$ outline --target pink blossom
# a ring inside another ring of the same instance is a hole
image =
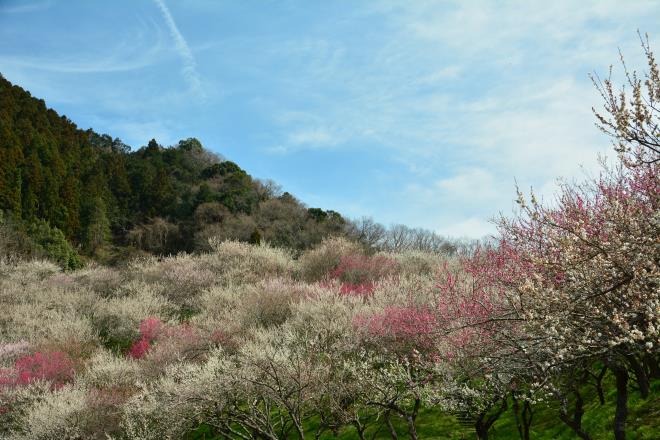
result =
[[[143,337],[138,340],[139,341],[134,342],[130,348],[129,352],[129,356],[135,359],[141,359],[149,350],[151,346],[150,342],[147,338]]]
[[[161,320],[155,317],[149,317],[142,320],[139,326],[140,338],[132,344],[129,350],[129,356],[135,359],[142,359],[150,349],[153,341],[165,331],[165,327]]]
[[[141,321],[139,328],[141,337],[148,341],[152,341],[157,338],[159,334],[163,331],[164,325],[161,320],[155,317],[149,317]]]
[[[349,283],[342,283],[340,289],[340,295],[353,295],[357,296],[366,297],[370,296],[374,291],[375,287],[373,282],[366,282],[357,284]]]
[[[436,316],[428,308],[409,306],[407,307],[387,307],[380,313],[370,316],[357,316],[353,322],[356,327],[364,330],[369,336],[388,341],[392,344],[394,349],[402,349],[406,351],[417,350],[423,350],[428,351],[434,347],[434,336],[437,329],[437,323]]]
[[[217,329],[211,333],[210,339],[212,343],[225,349],[234,350],[238,347],[238,343],[235,337],[230,333],[221,329]]]
[[[143,320],[140,324],[140,338],[133,343],[127,355],[135,359],[141,359],[156,346],[162,348],[155,351],[155,357],[166,357],[174,353],[189,350],[190,348],[199,347],[202,339],[198,331],[187,323],[172,326],[166,324],[154,317],[150,317]],[[167,345],[162,343],[167,341]]]
[[[342,256],[338,265],[329,275],[330,277],[352,285],[358,285],[367,283],[371,283],[393,273],[396,269],[397,264],[395,260],[382,256],[378,256],[370,257],[362,255],[350,255],[348,256]]]
[[[49,352],[45,353],[37,352],[36,354],[21,357],[16,361],[13,369],[4,369],[0,370],[0,386],[21,386],[29,384],[35,381],[42,380],[50,382],[53,389],[61,387],[67,382],[73,380],[74,371],[73,367],[73,363],[65,353],[61,352]]]

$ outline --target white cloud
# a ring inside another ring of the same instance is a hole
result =
[[[342,134],[323,127],[316,128],[303,128],[297,129],[288,135],[285,143],[269,147],[264,148],[263,151],[270,154],[280,155],[284,155],[306,150],[317,150],[331,148],[339,144],[343,141]]]
[[[153,0],[159,8],[167,25],[175,44],[175,49],[182,60],[183,64],[182,73],[190,88],[195,92],[204,95],[194,56],[187,42],[178,28],[169,9],[163,0]]]
[[[402,208],[386,211],[375,202],[362,211],[386,222],[404,222],[430,227],[444,233],[477,236],[489,228],[487,219],[501,211],[510,211],[516,178],[522,189],[532,188],[551,200],[558,177],[579,178],[598,169],[597,154],[611,150],[608,140],[595,128],[591,107],[600,101],[587,75],[591,70],[602,72],[618,60],[617,46],[632,60],[639,61],[640,50],[635,31],[644,19],[660,14],[660,3],[643,0],[624,7],[617,1],[500,2],[490,3],[471,1],[423,1],[370,4],[368,14],[379,14],[388,24],[388,39],[362,53],[340,38],[329,44],[327,37],[317,44],[306,42],[308,66],[298,64],[289,84],[292,89],[310,91],[305,100],[305,118],[277,119],[288,142],[302,132],[297,148],[318,149],[320,145],[340,150],[362,145],[378,150],[372,152],[404,163],[410,176],[397,203]],[[322,132],[308,131],[311,122],[341,127],[341,136],[331,143]],[[280,110],[279,114],[296,114],[304,110],[291,105]],[[330,77],[342,88],[326,91],[325,80]],[[318,80],[318,65],[324,66],[323,81]],[[364,62],[351,62],[357,57]]]
[[[97,124],[107,128],[112,133],[122,133],[123,140],[136,149],[147,144],[152,138],[157,140],[160,145],[173,145],[177,140],[171,131],[171,126],[163,121],[140,121],[118,120],[112,121],[104,121],[103,123]]]
[[[0,56],[0,64],[6,65],[10,65],[17,68],[25,68],[50,72],[61,73],[86,74],[93,73],[108,73],[123,72],[141,69],[151,65],[154,63],[161,49],[160,45],[156,45],[151,47],[145,52],[139,54],[124,53],[122,54],[117,51],[109,55],[98,58],[61,58],[63,59],[40,57],[6,56]]]
[[[165,44],[164,36],[156,24],[146,23],[143,28],[121,33],[121,37],[115,37],[112,44],[90,48],[77,39],[58,41],[58,46],[53,50],[48,51],[46,55],[37,55],[32,51],[20,54],[0,54],[0,63],[4,70],[11,69],[15,71],[39,71],[51,73],[76,74],[111,73],[127,72],[142,69],[155,64],[163,60]]]
[[[457,78],[463,72],[463,68],[458,65],[449,65],[451,66],[442,67],[433,72],[418,79],[417,82],[424,85],[430,85],[435,84],[439,82]]]
[[[277,155],[285,155],[291,152],[291,149],[286,147],[282,145],[278,145],[274,146],[268,147],[262,149],[265,153]]]
[[[31,3],[26,2],[18,3],[10,3],[7,5],[0,6],[0,14],[8,14],[29,13],[41,10],[47,9],[52,6],[53,2],[52,0],[48,0],[44,1]]]
[[[296,145],[303,145],[318,146],[333,145],[339,142],[335,135],[331,133],[327,130],[322,128],[317,128],[315,129],[308,129],[300,130],[290,134],[289,138],[290,142]]]
[[[487,53],[506,61],[517,60],[527,41],[534,40],[538,51],[563,51],[566,43],[572,43],[576,36],[584,36],[585,41],[593,42],[594,20],[615,20],[617,24],[627,21],[634,23],[647,14],[658,11],[658,3],[651,0],[641,0],[623,5],[618,0],[586,0],[579,2],[568,0],[557,0],[552,2],[508,0],[498,2],[423,0],[410,4],[403,4],[389,14],[406,30],[418,38],[442,44],[460,51],[462,56],[476,56]],[[627,29],[611,24],[607,28],[599,29],[597,38],[601,39],[606,35],[609,42],[621,42],[617,37],[624,32],[635,32],[635,27]]]
[[[453,176],[436,181],[434,185],[435,189],[443,195],[445,199],[466,201],[470,200],[480,202],[492,202],[497,200],[498,196],[497,185],[493,174],[482,168],[476,168],[463,169]]]
[[[493,235],[496,231],[495,225],[489,221],[474,217],[470,217],[452,224],[444,225],[438,232],[443,235],[451,237],[459,237],[480,238]]]

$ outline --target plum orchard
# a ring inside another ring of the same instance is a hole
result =
[[[529,439],[537,409],[558,408],[558,416],[579,438],[591,438],[582,421],[586,406],[585,387],[594,387],[602,403],[613,380],[617,404],[612,429],[616,439],[625,439],[629,390],[637,389],[642,398],[652,397],[652,382],[660,377],[660,275],[658,113],[660,82],[654,57],[646,46],[650,70],[643,80],[629,73],[632,96],[616,92],[610,80],[596,82],[605,99],[604,113],[597,116],[602,129],[613,136],[619,160],[596,179],[577,185],[563,184],[554,204],[546,206],[519,193],[520,215],[499,220],[499,241],[457,258],[416,251],[365,254],[362,246],[339,238],[329,239],[295,259],[285,250],[211,238],[208,253],[133,260],[123,268],[92,267],[65,273],[49,262],[0,262],[0,437],[12,439],[181,439],[200,431],[221,438],[246,439],[327,438],[342,434],[364,439],[376,436],[422,438],[419,421],[426,409],[457,416],[485,440],[502,414],[512,411],[521,439]]]

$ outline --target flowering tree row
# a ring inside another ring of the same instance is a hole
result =
[[[529,200],[519,191],[520,214],[513,218],[501,218],[498,223],[500,235],[497,247],[480,251],[463,262],[463,271],[447,271],[440,285],[440,313],[445,321],[449,338],[459,341],[461,355],[469,359],[478,359],[487,395],[494,394],[503,400],[509,392],[534,402],[535,396],[555,398],[560,401],[560,417],[580,438],[591,438],[582,426],[583,402],[581,387],[593,381],[603,402],[602,379],[608,369],[614,375],[617,395],[613,431],[615,439],[625,439],[629,382],[633,379],[642,398],[649,397],[651,380],[660,378],[660,246],[660,137],[659,124],[660,78],[657,65],[647,42],[642,41],[648,62],[648,71],[643,79],[633,72],[625,71],[633,96],[616,91],[610,79],[595,82],[605,101],[604,112],[596,114],[601,129],[613,136],[618,157],[616,165],[605,166],[599,177],[581,184],[562,184],[554,204],[543,205],[532,194]],[[573,402],[574,409],[569,411],[569,401]]]

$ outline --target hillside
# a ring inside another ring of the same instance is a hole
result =
[[[204,148],[198,140],[190,138],[170,147],[163,147],[152,139],[146,146],[133,150],[119,139],[78,128],[75,123],[46,106],[45,102],[0,76],[0,210],[27,234],[33,236],[34,224],[41,222],[62,232],[65,238],[81,253],[107,261],[140,251],[164,254],[207,249],[207,237],[219,236],[247,241],[266,240],[275,245],[301,250],[319,242],[322,237],[343,232],[345,221],[338,212],[307,208],[288,193],[282,193],[276,184],[255,179],[237,165]]]

